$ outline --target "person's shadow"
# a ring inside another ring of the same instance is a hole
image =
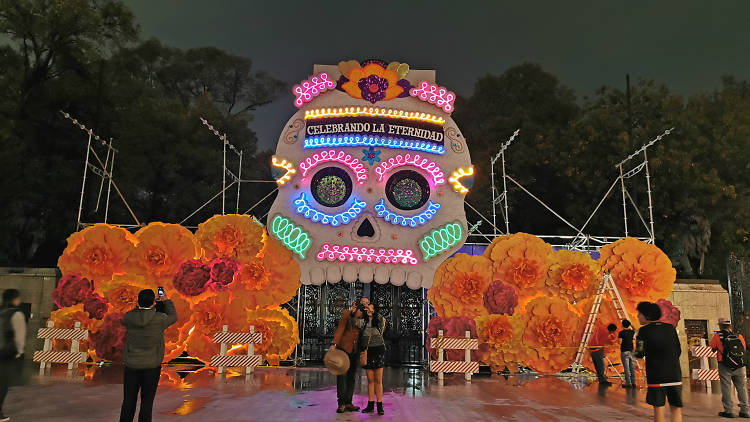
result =
[[[626,403],[629,405],[636,405],[636,398],[637,392],[635,388],[630,388],[626,389]]]

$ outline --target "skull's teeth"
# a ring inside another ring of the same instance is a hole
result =
[[[399,286],[406,284],[410,288],[415,289],[423,287],[429,288],[431,284],[425,285],[422,274],[416,271],[407,271],[407,269],[401,267],[385,265],[351,264],[323,264],[319,263],[307,268],[303,267],[301,273],[301,283],[306,284],[319,285],[325,282],[333,283],[337,283],[341,281],[352,283],[357,281],[365,283],[375,282],[379,284],[385,284],[389,282],[394,285]]]

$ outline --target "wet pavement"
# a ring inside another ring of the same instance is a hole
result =
[[[438,386],[435,376],[418,369],[386,368],[384,375],[384,416],[356,413],[336,414],[335,378],[322,368],[279,368],[261,367],[248,377],[233,371],[226,376],[217,376],[211,368],[165,367],[154,407],[154,421],[284,421],[347,421],[374,420],[439,422],[468,420],[477,421],[625,421],[652,420],[651,408],[645,404],[645,390],[624,390],[617,385],[601,390],[596,383],[587,385],[573,384],[558,377],[512,376],[475,377],[471,383],[465,383],[462,375],[447,375],[444,386]],[[12,388],[5,403],[5,413],[15,421],[117,421],[121,399],[121,367],[82,367],[74,374],[68,374],[64,366],[55,366],[50,374],[39,376],[37,364],[25,366],[21,386]],[[711,395],[700,384],[686,385],[683,394],[685,405],[684,416],[687,421],[714,421],[721,405],[717,387]],[[366,404],[366,377],[360,371],[354,401],[359,406]]]

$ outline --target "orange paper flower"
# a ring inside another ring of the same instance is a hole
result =
[[[95,285],[95,291],[105,298],[108,303],[110,308],[110,312],[117,313],[125,313],[137,307],[137,297],[139,292],[144,289],[154,287],[147,284],[143,277],[126,274],[116,275],[106,282],[100,282]]]
[[[300,280],[300,271],[298,263],[293,258],[292,253],[279,242],[267,236],[263,236],[265,245],[260,255],[262,255],[260,259],[254,259],[248,263],[243,264],[239,274],[240,286],[235,291],[235,299],[241,302],[246,309],[250,310],[277,305],[288,302],[294,296],[301,285]]]
[[[639,301],[649,301],[654,302],[659,299],[668,297],[672,290],[676,276],[676,272],[666,254],[657,247],[633,238],[625,238],[603,247],[598,261],[603,270],[610,272],[627,307],[632,312]]]
[[[480,343],[488,346],[487,351],[483,358],[483,362],[491,366],[494,371],[502,371],[507,367],[513,369],[515,365],[523,361],[525,353],[524,347],[521,342],[521,338],[523,330],[522,323],[522,317],[518,316],[512,316],[492,314],[490,315],[483,315],[475,318],[478,336]]]
[[[483,256],[473,256],[460,253],[445,261],[436,271],[433,285],[428,291],[428,297],[439,316],[446,317],[465,316],[471,318],[486,313],[483,303],[483,296],[492,279],[492,269],[491,262]]]
[[[529,352],[522,363],[542,373],[556,373],[570,366],[574,359],[581,335],[582,319],[576,310],[564,300],[550,297],[540,297],[530,302],[526,307],[526,312],[523,316],[523,329],[522,342]]]
[[[586,253],[575,251],[560,250],[553,252],[550,256],[550,267],[545,283],[545,292],[551,296],[564,298],[572,304],[595,294],[601,277],[601,270],[599,265]]]
[[[219,257],[226,257],[236,259],[242,263],[252,260],[262,248],[263,226],[253,218],[247,215],[230,214],[226,215],[216,215],[198,226],[195,236],[203,250],[204,258],[208,260]]]
[[[171,282],[179,267],[183,262],[198,256],[199,250],[194,236],[188,229],[176,224],[169,224],[154,222],[134,233],[138,242],[127,263],[126,270],[132,274],[142,276],[155,283],[163,285],[167,282]]]
[[[105,224],[97,224],[72,234],[67,240],[68,244],[58,261],[58,266],[63,274],[71,274],[76,273],[95,282],[105,279],[109,279],[115,274],[122,274],[125,270],[125,264],[134,250],[135,237],[122,228]]]
[[[492,261],[496,279],[515,286],[519,289],[519,295],[523,296],[536,293],[541,290],[549,268],[548,260],[552,250],[551,246],[538,237],[524,233],[515,233],[515,234],[497,237],[485,251],[484,256]]]
[[[273,309],[260,309],[248,312],[247,317],[247,324],[254,327],[254,331],[262,333],[262,343],[255,346],[255,354],[259,354],[263,355],[263,359],[267,361],[272,365],[277,365],[281,359],[285,359],[291,355],[299,342],[298,327],[297,322],[290,315],[288,311],[277,307]]]

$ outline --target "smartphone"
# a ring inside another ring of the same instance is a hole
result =
[[[163,286],[159,286],[157,290],[159,299],[160,298],[163,298],[164,295],[164,293],[165,295]]]

